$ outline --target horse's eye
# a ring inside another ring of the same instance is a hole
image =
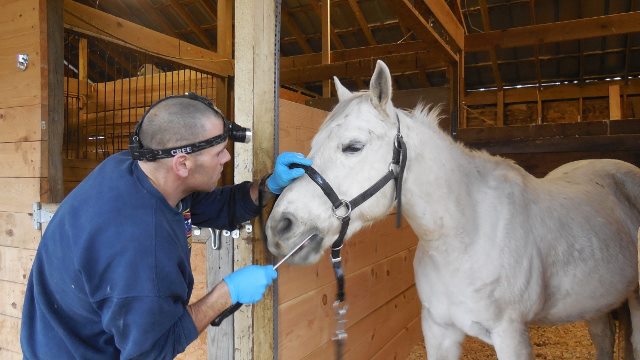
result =
[[[342,152],[345,153],[349,153],[351,154],[356,153],[360,151],[364,148],[364,144],[360,142],[351,142],[342,146]]]

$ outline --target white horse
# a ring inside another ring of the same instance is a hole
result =
[[[615,160],[588,160],[572,162],[556,169],[543,178],[535,178],[511,161],[467,148],[455,142],[437,126],[439,111],[419,106],[411,113],[392,106],[391,76],[385,64],[378,61],[371,83],[370,91],[351,93],[334,78],[339,102],[313,139],[310,155],[314,167],[327,181],[341,198],[352,199],[388,171],[398,119],[408,150],[402,199],[404,215],[419,239],[414,262],[415,280],[422,307],[422,327],[429,360],[459,359],[464,334],[476,337],[494,346],[499,359],[523,360],[533,358],[527,326],[533,323],[552,324],[587,320],[598,359],[612,359],[614,342],[608,314],[628,299],[633,327],[640,328],[636,235],[640,222],[640,170],[631,164]],[[273,254],[283,256],[307,235],[316,234],[315,240],[292,257],[294,263],[302,264],[316,262],[339,234],[340,222],[332,214],[332,206],[316,184],[304,176],[285,189],[275,205],[267,223],[268,247]],[[395,205],[393,181],[352,212],[347,238],[363,227],[387,215]],[[640,360],[640,331],[632,335],[633,353]]]

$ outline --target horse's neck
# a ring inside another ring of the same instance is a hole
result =
[[[420,239],[434,240],[450,237],[453,232],[459,233],[469,226],[470,219],[475,219],[478,209],[474,198],[477,193],[489,191],[484,180],[486,175],[493,172],[498,168],[511,165],[499,159],[469,150],[456,143],[446,134],[432,125],[420,124],[426,119],[415,119],[405,118],[403,122],[403,131],[408,151],[408,160],[404,179],[403,202],[405,216]]]

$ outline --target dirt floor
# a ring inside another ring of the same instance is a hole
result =
[[[577,360],[590,360],[595,359],[595,352],[591,343],[585,322],[567,325],[548,327],[532,327],[530,331],[530,336],[532,343],[535,356],[535,359],[554,360],[562,360],[566,359]],[[466,360],[483,360],[496,359],[495,352],[492,347],[479,340],[473,338],[467,337],[463,344],[463,354],[461,359]],[[425,360],[426,356],[423,342],[414,348],[407,360]],[[618,358],[616,353],[615,359]]]

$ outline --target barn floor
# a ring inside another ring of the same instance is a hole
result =
[[[591,343],[585,322],[565,325],[549,327],[532,327],[530,333],[534,351],[535,359],[554,360],[563,359],[580,360],[590,360],[595,359],[595,352]],[[462,360],[483,360],[496,359],[495,352],[492,347],[479,340],[473,338],[467,337],[463,344],[463,351]],[[419,343],[413,350],[407,360],[425,360],[426,356],[423,343]],[[614,358],[617,359],[617,352]]]

